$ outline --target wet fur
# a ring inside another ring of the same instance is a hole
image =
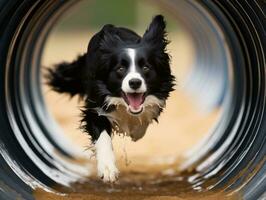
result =
[[[92,38],[89,43],[87,53],[80,55],[77,59],[72,62],[63,62],[49,69],[46,75],[46,80],[53,90],[61,93],[65,93],[71,96],[78,95],[86,102],[82,113],[82,129],[90,135],[93,142],[95,142],[103,130],[106,130],[111,136],[112,130],[127,131],[124,125],[117,129],[120,123],[118,119],[119,112],[124,115],[126,112],[125,108],[121,110],[121,105],[117,107],[116,103],[110,103],[110,97],[117,98],[121,98],[121,89],[114,80],[110,85],[109,74],[115,64],[113,54],[120,49],[126,47],[136,47],[141,46],[141,48],[146,49],[149,55],[149,63],[153,66],[156,71],[157,76],[152,83],[147,83],[148,87],[147,93],[157,98],[161,105],[155,104],[145,111],[149,111],[149,118],[146,120],[148,125],[153,120],[157,119],[163,108],[166,100],[173,89],[174,83],[174,78],[171,74],[170,65],[170,59],[169,55],[166,51],[166,47],[169,42],[166,37],[165,24],[164,18],[160,14],[154,18],[142,38],[134,32],[126,28],[116,27],[112,25],[106,25],[96,34]],[[138,137],[132,137],[135,141]],[[128,116],[127,119],[135,117]],[[142,129],[145,133],[146,127]],[[126,122],[131,123],[132,119]],[[109,103],[105,100],[109,98]],[[133,135],[129,133],[127,135]]]

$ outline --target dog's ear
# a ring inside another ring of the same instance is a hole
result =
[[[108,24],[107,24],[103,26],[103,27],[98,33],[93,36],[89,43],[88,48],[88,54],[93,53],[94,53],[98,50],[105,50],[107,51],[115,47],[118,43],[117,41],[121,39],[117,37],[115,33],[115,29],[114,25]]]
[[[105,78],[106,73],[103,73],[109,70],[108,68],[113,61],[112,57],[112,53],[121,43],[122,42],[120,38],[117,34],[117,29],[114,25],[108,24],[107,24],[103,26],[103,27],[98,33],[93,36],[89,43],[87,53],[87,58],[86,63],[89,69],[88,71],[88,75],[93,79],[101,77],[101,78]]]
[[[143,41],[152,45],[159,45],[164,49],[168,43],[166,29],[165,31],[166,25],[166,23],[163,16],[162,15],[158,15],[153,18],[153,19],[147,30],[145,32],[143,36]]]
[[[115,48],[121,45],[123,42],[119,36],[118,36],[117,32],[117,28],[114,26],[110,24],[108,24],[104,26],[101,31],[102,31],[102,36],[101,40],[99,44],[100,46],[100,50],[107,52],[112,52],[114,49]]]

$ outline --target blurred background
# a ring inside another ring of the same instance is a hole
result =
[[[115,153],[118,160],[118,166],[122,171],[122,175],[128,171],[132,170],[137,171],[159,171],[163,173],[169,174],[178,172],[177,164],[181,163],[185,152],[189,150],[211,132],[218,120],[221,112],[220,107],[214,107],[208,110],[186,89],[190,81],[189,77],[196,61],[196,52],[193,37],[188,31],[185,23],[166,9],[161,8],[159,3],[152,1],[122,0],[115,0],[111,1],[101,0],[93,1],[83,0],[68,11],[59,20],[57,24],[50,33],[46,43],[42,60],[42,66],[47,67],[53,67],[54,64],[64,61],[72,61],[79,54],[86,52],[87,46],[91,37],[100,30],[103,25],[110,24],[129,28],[142,35],[149,24],[153,16],[157,14],[161,14],[165,16],[167,23],[168,38],[171,42],[168,47],[168,51],[172,57],[171,68],[177,80],[175,90],[171,95],[167,103],[165,111],[161,115],[158,123],[151,124],[144,138],[136,142],[131,141],[130,138],[115,135],[113,140]],[[87,149],[90,143],[88,136],[79,130],[80,120],[80,110],[82,103],[76,98],[69,99],[69,96],[58,94],[52,91],[45,85],[43,85],[43,92],[47,105],[48,109],[58,125],[58,130],[57,135],[66,139],[70,144],[69,148],[74,149],[77,153],[77,159],[87,160],[89,162],[95,162],[90,157],[90,153]],[[204,98],[207,91],[203,91],[198,95]]]

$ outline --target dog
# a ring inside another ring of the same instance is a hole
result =
[[[116,162],[112,145],[111,136],[115,133],[124,134],[131,137],[134,142],[143,137],[150,123],[154,120],[158,122],[158,117],[163,110],[170,92],[174,90],[175,77],[172,75],[170,67],[170,56],[167,52],[166,48],[169,42],[167,38],[166,23],[162,15],[156,15],[142,37],[131,30],[109,24],[105,25],[102,29],[91,38],[88,47],[87,52],[80,56],[72,62],[64,62],[56,65],[52,68],[49,68],[46,75],[47,83],[54,91],[68,94],[72,97],[78,95],[85,103],[82,113],[81,129],[90,135],[92,143],[95,148],[98,174],[104,181],[113,183],[117,180],[119,172],[116,166]]]

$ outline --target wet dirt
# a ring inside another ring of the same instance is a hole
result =
[[[202,200],[237,200],[241,199],[240,195],[230,195],[222,191],[205,191],[207,192],[202,191],[200,192],[192,188],[191,184],[188,183],[184,177],[180,176],[172,176],[163,175],[159,173],[145,173],[136,171],[132,171],[125,174],[122,174],[119,180],[116,184],[106,184],[104,183],[96,177],[93,178],[89,181],[82,183],[76,183],[71,186],[70,189],[66,190],[62,188],[58,188],[54,187],[59,191],[66,193],[63,195],[58,195],[46,192],[42,190],[37,190],[33,193],[37,200],[69,200],[112,199],[134,199],[138,199],[183,200],[193,200],[197,199]]]
[[[107,183],[103,183],[101,179],[94,174],[88,177],[88,181],[72,183],[70,187],[53,186],[54,190],[61,194],[50,193],[40,189],[35,190],[34,193],[36,200],[101,200],[105,199],[116,200],[124,199],[131,200],[208,200],[238,200],[242,199],[240,194],[232,194],[225,192],[223,188],[216,190],[208,191],[207,186],[211,185],[211,182],[200,183],[189,183],[188,179],[192,172],[180,172],[177,166],[181,163],[181,159],[179,162],[174,162],[171,164],[156,164],[152,165],[152,163],[148,162],[148,158],[138,158],[138,162],[135,162],[134,165],[125,163],[125,160],[120,159],[118,165],[120,170],[119,178],[117,182],[113,184]]]

